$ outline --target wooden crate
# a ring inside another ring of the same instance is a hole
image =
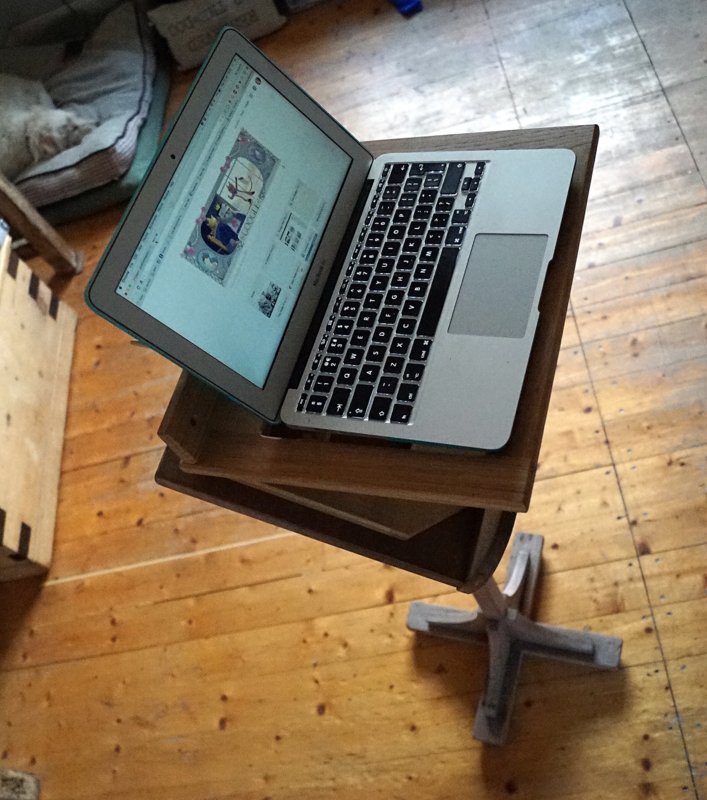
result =
[[[0,582],[46,572],[51,560],[70,373],[77,318],[75,312],[62,302],[12,251],[10,239],[7,235],[0,247]]]

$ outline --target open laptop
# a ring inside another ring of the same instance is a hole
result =
[[[148,173],[131,202],[87,288],[86,299],[94,310],[267,420],[301,428],[487,450],[502,448],[510,435],[538,318],[538,304],[546,271],[553,255],[575,162],[572,151],[551,149],[462,152],[392,153],[376,158],[236,30],[225,29],[219,36]]]

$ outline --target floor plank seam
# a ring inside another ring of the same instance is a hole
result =
[[[109,575],[122,573],[137,569],[142,569],[202,556],[213,553],[239,549],[267,542],[294,537],[297,533],[286,531],[262,537],[202,549],[138,562],[128,565],[113,567],[54,578],[49,578],[46,582],[46,586],[54,586]]]
[[[685,132],[678,116],[674,109],[669,96],[668,89],[673,87],[666,88],[660,76],[653,59],[630,10],[627,4],[624,0],[624,6],[647,58],[651,66],[651,68],[661,88],[662,93],[669,108],[672,116],[691,157],[695,172],[700,176],[703,184],[707,189],[707,181],[702,173],[700,169],[691,143]]]
[[[635,552],[641,578],[650,613],[651,620],[664,670],[673,708],[680,733],[683,752],[692,784],[695,800],[699,800],[698,789],[695,777],[695,769],[692,763],[688,746],[687,739],[669,669],[655,608],[652,603],[644,566],[641,560],[634,526],[630,524],[631,516],[611,443],[609,438],[605,420],[596,390],[594,379],[574,310],[572,309],[576,333],[584,360],[589,382],[593,393],[597,409],[611,459],[612,467],[625,517]]]

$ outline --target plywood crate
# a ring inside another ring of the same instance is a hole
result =
[[[59,299],[12,251],[10,237],[6,236],[0,247],[0,582],[41,573],[48,569],[52,552],[70,373],[77,318],[75,312]]]

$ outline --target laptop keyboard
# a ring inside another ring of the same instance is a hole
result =
[[[485,170],[485,162],[386,163],[357,242],[300,395],[297,410],[303,413],[401,424],[410,424],[443,306]]]

